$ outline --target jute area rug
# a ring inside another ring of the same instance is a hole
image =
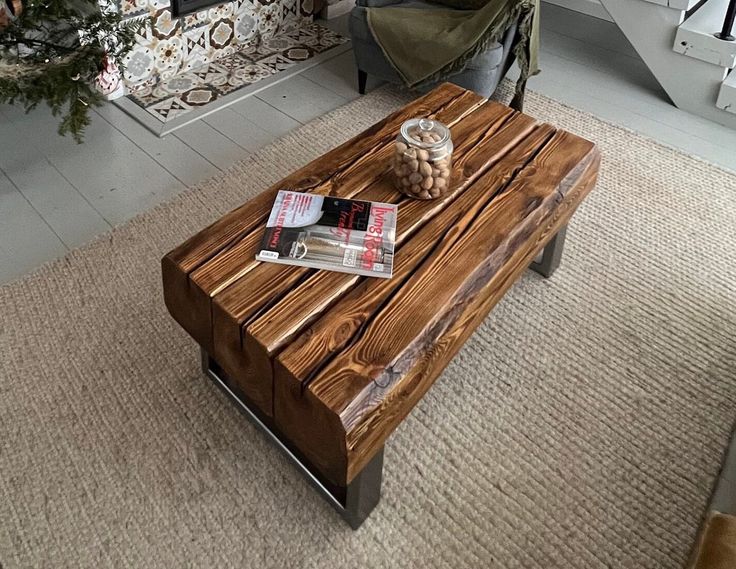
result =
[[[385,87],[299,129],[198,188],[123,225],[97,241],[0,290],[0,561],[3,567],[258,567],[362,567],[678,568],[685,564],[736,416],[736,178],[730,173],[535,94],[529,94],[526,112],[596,141],[604,154],[600,182],[571,224],[563,265],[550,281],[529,272],[506,296],[387,445],[383,500],[360,530],[353,533],[201,373],[196,345],[167,315],[160,290],[159,258],[183,239],[301,165],[362,130],[409,100],[410,95]]]

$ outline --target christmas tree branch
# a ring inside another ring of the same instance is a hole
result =
[[[120,67],[126,54],[134,47],[136,34],[147,22],[142,19],[126,19],[106,0],[80,0],[24,0],[23,9],[16,18],[0,28],[0,103],[19,103],[28,111],[45,101],[55,116],[61,116],[59,134],[70,134],[80,143],[85,128],[89,123],[89,109],[102,103],[104,99],[93,84],[110,56]]]

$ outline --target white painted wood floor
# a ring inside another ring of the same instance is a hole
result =
[[[223,169],[294,128],[359,96],[356,90],[357,78],[350,51],[160,139],[111,104],[97,111],[82,146],[56,135],[56,121],[45,108],[26,115],[18,108],[0,105],[0,284],[13,279],[66,252]],[[614,24],[546,4],[542,8],[542,74],[529,80],[529,88],[729,168],[736,169],[736,132],[674,108],[659,86]],[[344,31],[346,17],[329,23]],[[377,85],[369,80],[369,89]]]

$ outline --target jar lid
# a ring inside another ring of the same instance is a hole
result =
[[[404,139],[412,144],[422,148],[434,148],[446,145],[450,138],[450,131],[448,127],[441,122],[426,118],[414,118],[404,122],[401,127],[401,134]],[[435,135],[432,141],[423,141],[420,135],[424,133]]]

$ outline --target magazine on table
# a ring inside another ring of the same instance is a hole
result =
[[[269,217],[260,250],[256,256],[257,260],[386,278],[392,275],[397,214],[397,205],[393,204],[346,199],[283,190],[278,193]]]

